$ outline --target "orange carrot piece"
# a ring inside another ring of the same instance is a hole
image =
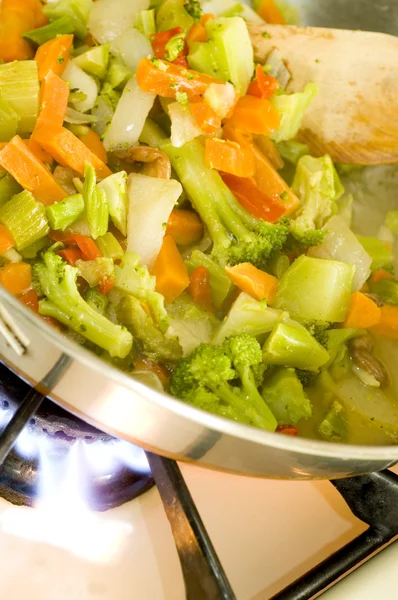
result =
[[[371,280],[372,282],[376,282],[380,281],[384,279],[394,279],[394,277],[391,273],[384,269],[379,269],[375,271],[374,271],[371,276]]]
[[[39,47],[36,53],[35,59],[38,65],[39,81],[43,81],[47,74],[51,71],[55,74],[61,76],[67,65],[73,41],[73,34],[64,34],[50,40]]]
[[[270,162],[274,169],[278,171],[284,167],[284,161],[276,145],[269,137],[263,136],[258,136],[256,140],[256,147]]]
[[[205,26],[206,24],[209,20],[213,20],[215,19],[215,15],[211,13],[204,13],[201,17],[201,18],[200,22],[202,26]]]
[[[99,135],[93,130],[89,128],[89,132],[85,135],[77,136],[79,140],[83,142],[86,147],[94,154],[104,163],[107,164],[108,160],[107,153],[101,140]]]
[[[173,302],[188,286],[190,281],[187,268],[179,252],[173,237],[169,235],[165,235],[161,249],[152,268],[152,273],[156,278],[156,290],[164,296],[167,303]]]
[[[381,310],[375,302],[361,292],[356,292],[351,295],[349,307],[344,323],[344,327],[349,328],[354,328],[365,329],[376,326],[380,322],[381,316]]]
[[[165,58],[166,50],[166,46],[169,41],[176,35],[183,32],[181,27],[176,27],[169,30],[164,31],[160,31],[152,35],[151,36],[151,43],[155,57],[161,59]]]
[[[257,65],[256,70],[256,75],[255,79],[251,83],[247,92],[250,95],[265,99],[268,99],[273,96],[280,86],[279,81],[265,72],[261,65]]]
[[[251,214],[259,218],[272,223],[276,221],[286,212],[277,200],[269,197],[258,187],[254,179],[238,177],[228,173],[220,173],[223,180],[238,200],[241,205]]]
[[[257,9],[257,13],[267,22],[271,24],[278,24],[282,25],[287,24],[282,14],[278,8],[273,0],[261,0],[261,1]]]
[[[74,266],[77,260],[83,260],[83,256],[81,250],[77,248],[67,248],[56,252],[58,255],[66,261],[69,265]]]
[[[192,70],[187,69],[183,66],[174,64],[158,59],[143,58],[139,63],[136,73],[136,77],[139,87],[144,91],[175,99],[177,92],[185,92],[189,99],[198,96],[203,95],[205,91],[210,83],[222,83],[222,82],[208,75]]]
[[[36,291],[32,289],[23,294],[19,299],[21,302],[30,308],[35,312],[38,313],[38,295]]]
[[[248,133],[269,135],[279,128],[280,122],[279,114],[272,104],[267,99],[263,99],[248,95],[239,99],[229,120],[229,124],[237,129]]]
[[[35,130],[45,125],[58,126],[63,126],[64,120],[68,104],[69,92],[69,85],[51,70],[45,77],[41,85],[41,109],[36,123]]]
[[[43,148],[59,163],[65,167],[69,167],[83,177],[86,163],[90,163],[95,169],[98,177],[102,179],[111,174],[110,168],[92,152],[87,148],[85,144],[70,131],[63,127],[49,127],[45,126],[35,130],[33,138],[40,143]]]
[[[275,276],[269,274],[255,267],[249,263],[242,263],[232,267],[225,267],[225,271],[231,280],[240,290],[249,294],[258,300],[267,300],[268,304],[272,303],[277,288],[278,280]]]
[[[191,28],[188,33],[187,36],[187,41],[188,45],[194,42],[204,42],[208,41],[208,36],[205,27],[200,23],[195,23]]]
[[[166,385],[170,375],[167,369],[162,365],[156,363],[148,359],[141,358],[137,358],[134,363],[135,369],[141,371],[149,371],[155,373],[159,378],[162,384]]]
[[[103,295],[107,295],[113,288],[116,280],[115,277],[109,276],[103,278],[99,284],[99,290]]]
[[[206,134],[211,134],[218,130],[221,126],[221,119],[205,100],[199,99],[193,102],[189,102],[189,106],[192,114],[196,123],[201,130]]]
[[[17,263],[9,263],[0,269],[0,282],[12,295],[20,295],[27,291],[31,286],[32,281],[31,272],[31,265],[24,262]]]
[[[24,6],[23,2],[16,0],[2,0],[0,8],[0,61],[9,62],[16,60],[24,60],[33,58],[34,53],[29,43],[21,37],[23,33],[36,27],[35,15],[32,11],[28,1]]]
[[[48,154],[41,146],[38,142],[31,138],[27,140],[23,140],[24,142],[32,153],[39,161],[48,165],[51,167],[53,165],[54,161],[53,157]]]
[[[380,307],[381,315],[378,324],[371,328],[371,332],[377,335],[381,335],[390,338],[394,339],[398,339],[398,306],[386,305]]]
[[[64,198],[68,195],[58,184],[52,175],[44,165],[35,156],[19,136],[15,136],[0,153],[0,164],[5,169],[16,179],[21,186],[32,193],[36,199],[47,205],[51,204]]]
[[[195,302],[202,308],[213,313],[215,312],[212,296],[212,290],[210,280],[210,275],[208,269],[203,266],[199,266],[191,272],[188,291]]]
[[[15,245],[15,242],[10,232],[2,225],[0,225],[0,254],[4,253]]]
[[[203,225],[198,215],[192,211],[180,209],[173,209],[169,218],[166,230],[166,235],[171,235],[176,243],[183,246],[192,244],[198,242],[203,237],[204,229]]]
[[[223,140],[216,138],[206,138],[205,147],[205,160],[207,165],[212,168],[241,177],[253,177],[255,173],[255,161],[252,149],[248,146],[241,146],[236,142]]]
[[[50,238],[55,241],[59,241],[68,245],[77,245],[80,250],[82,254],[81,258],[84,260],[92,260],[103,257],[103,255],[100,251],[98,247],[92,238],[81,234],[70,234],[62,232],[56,231],[52,231],[49,235]]]
[[[298,435],[298,431],[297,427],[290,425],[281,425],[277,427],[276,432],[276,433],[280,433],[285,435],[296,436]]]

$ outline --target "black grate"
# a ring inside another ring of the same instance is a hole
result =
[[[398,538],[398,476],[387,471],[357,477],[338,480],[332,482],[343,497],[353,514],[369,526],[366,531],[275,596],[271,600],[308,600],[315,598]],[[177,464],[171,460],[147,453],[149,464],[171,526],[182,568],[188,600],[235,600],[235,596],[215,551]],[[31,389],[23,399],[13,417],[0,434],[0,466],[4,463],[22,430],[35,414],[45,397],[64,368],[67,358],[61,358],[40,386],[40,391]]]

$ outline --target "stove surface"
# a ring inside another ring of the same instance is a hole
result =
[[[152,489],[140,498],[106,513],[78,513],[80,518],[71,520],[46,510],[14,506],[0,500],[0,554],[2,558],[0,577],[1,597],[11,597],[16,600],[74,600],[184,600],[184,588],[178,559],[168,522],[157,489]],[[208,471],[193,466],[181,465],[181,469],[228,576],[239,600],[265,600],[364,530],[365,526],[353,516],[336,490],[326,482],[295,482],[252,479]],[[373,559],[365,566],[324,595],[325,600],[374,600],[377,596],[387,600],[396,598],[398,585],[398,544],[395,544]],[[60,530],[53,535],[56,526]]]

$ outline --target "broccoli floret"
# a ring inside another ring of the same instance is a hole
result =
[[[310,371],[306,370],[296,369],[295,368],[296,374],[303,387],[308,387],[311,385],[318,374],[317,372]]]
[[[262,395],[281,425],[295,425],[302,419],[310,418],[312,414],[312,409],[311,404],[294,370],[290,368],[282,368],[275,373],[271,378],[266,381],[262,390]]]
[[[171,377],[170,386],[171,393],[181,399],[202,408],[206,405],[214,408],[210,411],[220,414],[221,407],[228,409],[225,415],[236,420],[254,425],[260,428],[272,431],[276,429],[277,423],[275,418],[261,397],[257,389],[254,375],[251,371],[251,364],[255,366],[259,364],[258,360],[261,356],[261,348],[256,346],[256,340],[251,341],[243,335],[241,339],[230,339],[226,345],[216,347],[209,344],[201,344],[186,358],[179,361]],[[230,381],[234,381],[235,386],[231,385]]]
[[[303,322],[303,324],[309,332],[324,348],[328,348],[329,337],[327,331],[330,327],[330,322],[318,321],[312,320],[314,321]]]
[[[296,242],[305,247],[308,247],[320,245],[323,242],[326,235],[326,230],[315,229],[311,229],[303,230],[297,225],[296,221],[292,226],[290,232]]]
[[[50,316],[72,329],[103,349],[108,351],[111,356],[123,358],[127,356],[132,349],[133,337],[126,329],[114,324],[86,303],[80,294],[76,282],[78,275],[78,269],[66,264],[61,257],[47,250],[43,255],[43,261],[34,265],[34,273],[46,298],[39,302],[39,314]]]
[[[200,3],[198,0],[186,0],[188,1],[184,3],[184,8],[188,14],[194,18],[196,20],[200,20],[201,16],[203,13]]]

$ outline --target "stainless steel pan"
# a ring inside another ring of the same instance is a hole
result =
[[[156,392],[113,368],[46,325],[5,291],[0,288],[0,301],[3,307],[0,324],[6,336],[0,334],[0,358],[12,369],[29,382],[48,394],[56,401],[71,411],[104,430],[134,442],[153,451],[179,460],[192,461],[205,466],[250,475],[297,479],[334,478],[384,469],[398,461],[398,446],[385,446],[381,447],[338,445],[268,433],[216,417],[188,406],[163,393]],[[381,1],[367,0],[297,0],[293,2],[301,11],[303,24],[381,31],[398,35],[398,0]],[[11,345],[6,338],[12,340],[12,334],[16,339]]]

